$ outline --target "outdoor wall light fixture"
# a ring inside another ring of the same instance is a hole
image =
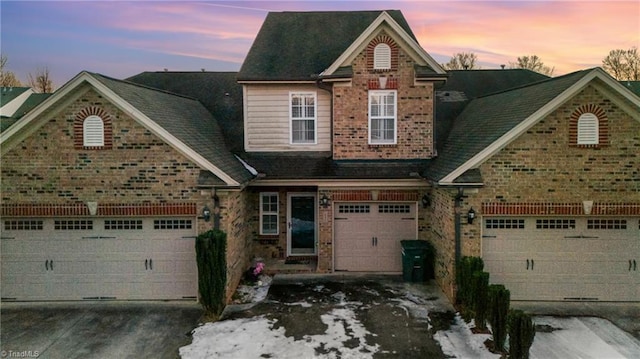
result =
[[[475,219],[476,215],[476,213],[472,207],[468,212],[467,214],[467,218],[468,224],[472,224],[474,219]]]
[[[203,209],[202,215],[204,220],[208,222],[211,218],[211,211],[206,205]]]
[[[323,194],[321,198],[320,199],[320,204],[323,208],[327,208],[329,204],[329,198],[325,195],[327,194]]]
[[[427,208],[431,203],[431,201],[428,195],[426,194],[424,194],[421,199],[421,201],[423,208]]]

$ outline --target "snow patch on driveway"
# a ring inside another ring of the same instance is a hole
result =
[[[262,357],[299,359],[300,358],[373,358],[373,354],[379,351],[379,345],[368,345],[366,339],[367,335],[371,335],[356,317],[356,313],[351,308],[337,308],[328,313],[321,316],[321,321],[329,327],[323,335],[307,335],[301,340],[296,340],[292,337],[285,336],[285,327],[274,328],[275,320],[269,320],[263,316],[246,319],[238,319],[208,323],[193,330],[193,344],[180,348],[179,352],[181,357],[185,359],[216,358],[222,359],[231,358],[258,358]]]
[[[628,358],[640,358],[640,343],[629,334],[623,331],[605,319],[590,317],[569,317],[565,318],[541,316],[533,318],[536,326],[545,326],[554,330],[541,332],[537,331],[530,353],[530,359],[550,359],[554,358],[571,359]]]

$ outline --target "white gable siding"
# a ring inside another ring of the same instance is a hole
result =
[[[330,128],[330,97],[329,93],[312,85],[274,85],[246,84],[244,90],[245,150],[249,152],[282,151],[331,151]],[[289,99],[291,91],[296,92],[315,92],[317,96],[317,144],[291,144],[290,137],[290,118]]]

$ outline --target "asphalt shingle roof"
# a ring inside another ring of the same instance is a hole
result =
[[[196,99],[151,88],[130,82],[114,79],[98,74],[91,75],[174,136],[228,175],[241,184],[246,182],[253,177],[231,152],[226,147],[223,134],[218,124],[209,111]]]
[[[620,81],[621,84],[630,90],[635,94],[640,97],[640,81]]]
[[[529,116],[574,84],[591,70],[584,70],[517,88],[473,99],[455,120],[449,134],[444,143],[439,155],[425,173],[425,176],[436,181],[440,180],[463,164],[523,121]],[[476,176],[472,176],[474,180],[477,180]]]
[[[332,160],[330,152],[293,152],[287,153],[265,152],[263,153],[245,153],[242,157],[260,173],[265,175],[264,179],[389,179],[406,179],[418,175],[426,166],[429,160]]]
[[[27,87],[0,87],[0,106],[3,106],[19,96],[21,94],[29,90],[31,88]]]
[[[234,153],[242,152],[244,148],[244,139],[242,106],[243,100],[242,85],[237,83],[237,72],[172,72],[144,72],[131,77],[125,80],[132,82],[186,96],[197,99],[210,112],[221,127],[227,147]]]
[[[549,77],[529,70],[519,69],[506,69],[504,70],[459,70],[449,71],[447,81],[444,85],[436,89],[436,147],[440,152],[455,120],[465,107],[472,99],[494,93],[549,79]]]
[[[331,65],[364,31],[383,11],[331,11],[327,12],[269,12],[244,62],[238,75],[238,80],[312,80]],[[387,12],[411,37],[415,37],[401,12],[397,10],[387,10]]]

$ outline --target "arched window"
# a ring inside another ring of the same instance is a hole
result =
[[[593,145],[599,143],[599,122],[598,118],[595,114],[591,113],[584,113],[578,118],[577,127],[577,145]]]
[[[95,115],[91,115],[84,119],[83,124],[83,146],[87,147],[98,146],[104,146],[104,123],[101,117]]]
[[[391,68],[391,49],[389,45],[384,43],[379,43],[381,44],[376,45],[374,49],[374,69],[384,70]]]

